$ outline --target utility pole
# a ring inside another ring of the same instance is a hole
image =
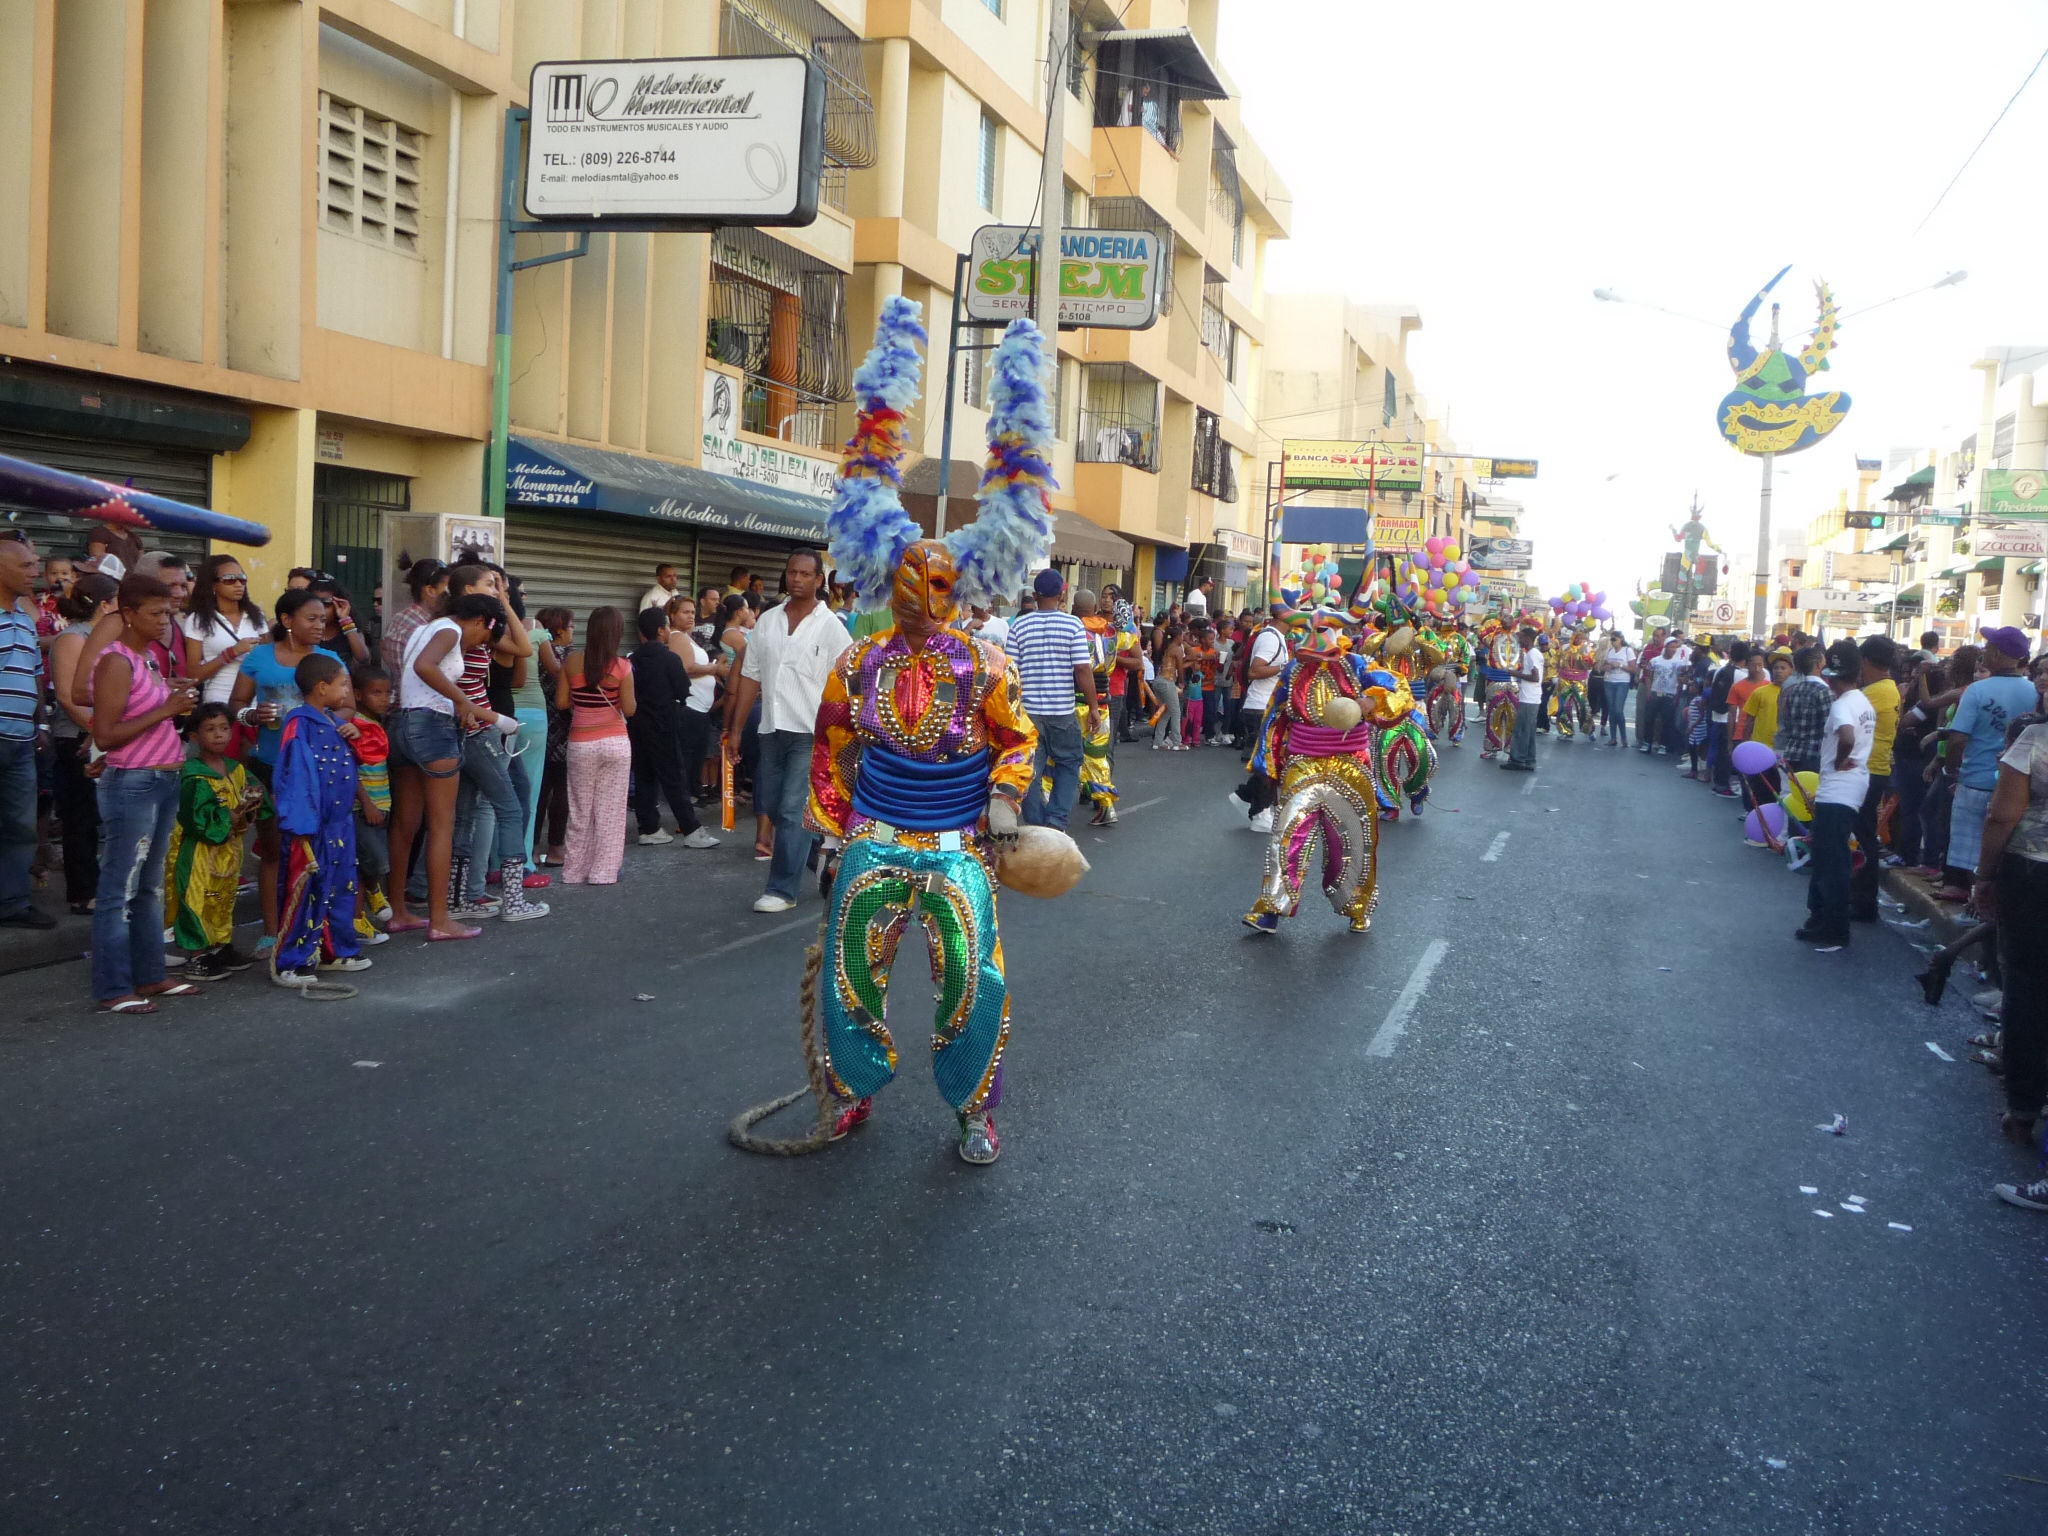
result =
[[[1753,586],[1752,621],[1751,637],[1768,640],[1767,611],[1767,595],[1770,576],[1770,530],[1773,462],[1774,454],[1761,454],[1762,464],[1758,541]],[[1773,303],[1770,348],[1775,351],[1779,345],[1779,304]]]
[[[1058,286],[1061,250],[1060,239],[1064,223],[1064,120],[1067,96],[1068,54],[1071,45],[1069,0],[1052,0],[1047,50],[1047,110],[1040,196],[1041,219],[1039,253],[1035,268],[1034,315],[1043,334],[1047,363],[1048,397],[1056,389],[1058,364]]]

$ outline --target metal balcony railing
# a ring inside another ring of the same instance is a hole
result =
[[[1079,413],[1079,425],[1075,447],[1077,461],[1092,463],[1116,463],[1154,473],[1158,471],[1157,444],[1158,424],[1155,418],[1084,408]]]

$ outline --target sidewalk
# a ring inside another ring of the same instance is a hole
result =
[[[1962,903],[1938,902],[1933,898],[1940,881],[1911,874],[1903,869],[1892,869],[1885,873],[1883,885],[1884,891],[1901,903],[1908,918],[1914,921],[1928,919],[1927,941],[1945,946],[1959,938],[1974,925],[1973,920],[1965,915]]]

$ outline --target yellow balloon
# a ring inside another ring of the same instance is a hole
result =
[[[1454,542],[1443,547],[1442,556],[1446,565],[1455,564],[1461,557],[1460,547]]]
[[[1819,775],[1812,771],[1802,771],[1792,776],[1792,781],[1786,784],[1782,798],[1789,814],[1802,821],[1810,821],[1813,816],[1813,797],[1817,792]]]

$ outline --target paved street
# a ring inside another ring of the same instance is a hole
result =
[[[387,944],[356,1003],[310,1004],[245,978],[145,1021],[95,1018],[75,962],[0,981],[0,1326],[9,1342],[0,1433],[0,1530],[41,1532],[816,1532],[2038,1532],[2048,1526],[2048,1414],[2040,1392],[2048,1224],[1988,1193],[2024,1166],[1996,1139],[1992,1084],[1961,1058],[1966,1008],[1924,1009],[1905,937],[1880,929],[1834,957],[1792,944],[1804,888],[1768,856],[1740,846],[1734,813],[1653,760],[1546,742],[1533,780],[1478,763],[1477,727],[1444,768],[1433,810],[1383,833],[1383,906],[1369,938],[1315,906],[1269,941],[1242,929],[1261,849],[1222,804],[1236,758],[1122,749],[1125,817],[1075,895],[1003,909],[1017,1015],[997,1168],[962,1166],[918,1045],[926,989],[908,952],[896,996],[908,1070],[853,1141],[795,1162],[744,1156],[723,1142],[727,1117],[798,1082],[794,996],[816,900],[789,921],[744,910],[760,879],[739,837],[714,854],[633,849],[622,886],[568,893],[554,919],[458,948]]]

